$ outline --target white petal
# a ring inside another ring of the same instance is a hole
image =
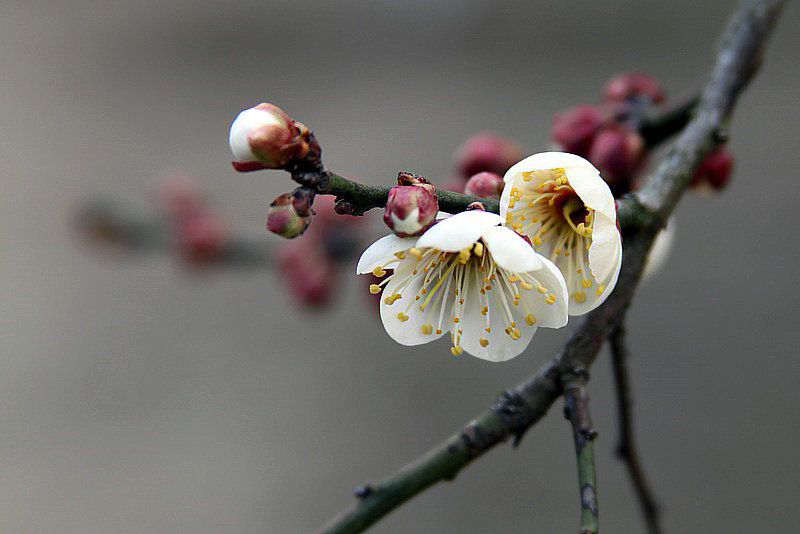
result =
[[[530,273],[551,293],[556,296],[556,301],[553,305],[546,302],[548,295],[539,293],[536,289],[521,292],[522,298],[535,317],[537,326],[553,328],[560,328],[566,325],[568,321],[568,308],[569,304],[567,287],[562,274],[558,267],[547,259],[542,257],[542,268]]]
[[[429,247],[448,252],[456,252],[476,242],[489,228],[500,224],[505,220],[496,214],[477,210],[462,212],[441,220],[428,229],[416,242],[416,247]]]
[[[412,248],[416,242],[416,238],[401,238],[393,234],[391,234],[379,239],[364,251],[359,260],[356,270],[357,274],[366,274],[372,272],[375,268],[383,265],[392,259],[395,253]]]
[[[231,127],[229,137],[229,145],[236,161],[243,162],[258,161],[258,158],[252,153],[249,142],[249,136],[254,130],[267,125],[271,125],[282,126],[281,122],[272,113],[262,110],[250,108],[241,112],[234,121]]]
[[[613,196],[607,183],[603,180],[598,171],[576,166],[565,170],[570,185],[586,206],[602,213],[613,221],[616,221],[616,208]]]
[[[486,244],[493,259],[498,266],[509,271],[518,273],[542,269],[542,259],[525,240],[512,230],[504,226],[498,226],[489,229],[483,234],[482,239]]]
[[[423,344],[439,338],[442,334],[423,334],[422,327],[426,322],[426,313],[419,310],[419,302],[415,300],[415,296],[419,294],[423,280],[423,276],[415,276],[400,292],[396,289],[402,280],[406,269],[400,269],[385,287],[381,295],[380,314],[385,330],[398,343],[409,346]],[[403,296],[390,305],[386,304],[386,298],[395,293],[399,293]],[[409,318],[403,321],[397,316],[401,313]]]
[[[561,168],[578,167],[582,167],[598,173],[597,169],[587,160],[577,155],[563,152],[542,152],[530,156],[517,163],[506,172],[504,179],[507,183],[517,177],[521,177],[523,172]]]
[[[600,284],[607,284],[615,272],[619,271],[621,260],[621,237],[615,222],[598,211],[592,230],[592,243],[589,249],[589,264],[592,275]]]
[[[656,236],[647,257],[642,275],[642,281],[650,278],[659,272],[666,260],[674,242],[675,228],[674,216],[667,223],[664,229],[659,232]]]
[[[536,331],[536,327],[527,325],[523,316],[516,310],[512,310],[512,317],[516,322],[521,333],[521,339],[514,340],[504,331],[508,326],[507,319],[496,302],[490,299],[489,323],[490,333],[486,332],[486,317],[481,314],[481,306],[470,306],[463,317],[463,334],[459,343],[467,353],[482,359],[495,362],[506,361],[518,355],[525,350]],[[468,294],[467,301],[477,303],[478,294],[477,288]],[[480,344],[481,339],[488,340],[488,344],[485,348]]]

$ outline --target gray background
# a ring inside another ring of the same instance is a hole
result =
[[[475,130],[497,130],[522,141],[529,152],[546,148],[552,114],[570,105],[596,101],[607,77],[622,70],[641,69],[661,79],[674,99],[699,87],[711,65],[715,40],[734,2],[363,2],[122,0],[60,2],[5,0],[0,7],[0,160],[2,240],[0,342],[0,532],[91,532],[284,533],[313,531],[350,502],[354,486],[387,474],[435,444],[493,401],[496,393],[535,371],[561,343],[568,330],[540,331],[527,354],[501,365],[450,356],[445,341],[412,350],[393,344],[363,300],[364,286],[346,271],[339,281],[340,298],[328,314],[309,315],[294,308],[274,273],[191,273],[166,256],[120,263],[98,255],[75,237],[70,223],[77,205],[92,193],[108,193],[148,206],[157,176],[172,168],[194,173],[235,228],[259,229],[269,200],[293,187],[282,173],[235,174],[228,164],[227,129],[237,111],[267,99],[315,129],[330,167],[368,182],[387,183],[400,169],[446,179],[453,147]],[[637,428],[647,470],[664,506],[668,532],[787,532],[797,527],[798,466],[797,260],[798,88],[796,6],[790,6],[775,35],[763,71],[741,101],[730,132],[737,161],[734,183],[722,196],[685,198],[678,210],[678,240],[663,272],[639,291],[630,317]],[[374,532],[575,532],[579,515],[571,432],[558,407],[527,435],[520,448],[500,447],[464,471],[455,483],[439,485],[388,517]],[[602,523],[605,532],[638,532],[642,525],[624,471],[613,457],[615,424],[607,358],[603,354],[594,367],[590,389],[597,429]]]

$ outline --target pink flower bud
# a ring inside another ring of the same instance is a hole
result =
[[[486,172],[481,172],[471,177],[467,182],[464,192],[465,194],[490,199],[499,200],[503,190],[505,183],[502,177],[494,173]]]
[[[230,129],[229,144],[235,159],[232,163],[235,169],[241,172],[248,172],[253,170],[279,168],[296,159],[301,159],[308,154],[309,146],[303,135],[303,131],[308,131],[304,126],[300,127],[278,107],[271,104],[261,103],[255,107],[242,111],[234,121]]]
[[[608,130],[600,131],[592,142],[588,159],[599,169],[602,177],[613,189],[622,187],[631,179],[644,161],[645,149],[645,142],[637,132],[622,130]]]
[[[205,211],[187,217],[180,221],[177,227],[177,248],[187,262],[200,264],[217,259],[223,251],[228,239],[228,233],[220,217],[209,211]]]
[[[624,102],[636,99],[643,96],[649,98],[652,103],[659,105],[663,103],[666,99],[666,94],[662,86],[652,78],[639,73],[632,72],[618,75],[613,78],[607,83],[605,92],[606,100],[612,102]]]
[[[502,175],[513,165],[524,157],[520,147],[515,142],[494,134],[476,134],[465,141],[461,146],[457,148],[454,157],[454,164],[458,173],[465,179],[484,171]]]
[[[276,198],[270,205],[267,217],[266,227],[270,231],[288,239],[294,238],[304,233],[312,221],[312,214],[310,208],[313,197],[309,200],[308,195],[302,193],[298,194],[297,190],[292,193],[285,193]]]
[[[156,194],[156,200],[158,205],[169,217],[178,219],[190,216],[206,209],[206,200],[200,187],[188,176],[174,174],[166,177],[159,185]]]
[[[280,250],[278,264],[281,275],[286,278],[290,292],[294,299],[303,306],[319,308],[328,303],[333,295],[335,272],[334,265],[326,255],[324,244],[311,236],[296,241],[289,242]]]
[[[728,185],[731,179],[733,167],[733,156],[723,147],[719,147],[711,153],[697,171],[690,182],[690,187],[697,189],[707,186],[716,191],[721,191]]]
[[[589,152],[591,144],[595,136],[607,118],[607,114],[603,109],[592,106],[582,106],[563,111],[555,117],[552,127],[552,139],[560,146],[563,151],[586,157]]]
[[[384,221],[395,234],[401,237],[407,237],[418,236],[434,223],[438,210],[438,201],[436,195],[426,188],[421,186],[398,186],[390,189],[384,215]]]

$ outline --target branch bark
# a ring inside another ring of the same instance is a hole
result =
[[[611,350],[611,357],[617,400],[619,427],[619,434],[616,455],[625,463],[639,503],[649,534],[660,534],[659,507],[652,493],[639,458],[634,438],[629,380],[627,366],[628,354],[623,323],[621,321],[610,331],[609,342]]]
[[[784,2],[777,0],[745,1],[733,15],[724,33],[714,67],[700,99],[696,113],[639,194],[632,194],[627,201],[643,222],[641,229],[625,238],[622,268],[616,288],[604,303],[585,317],[556,357],[523,383],[502,394],[498,403],[469,423],[464,428],[424,455],[377,484],[362,488],[355,503],[319,532],[328,533],[360,533],[399,505],[436,482],[453,479],[462,468],[494,446],[512,437],[518,442],[527,429],[537,422],[563,392],[560,377],[571,369],[590,367],[610,330],[625,313],[640,277],[650,245],[687,186],[692,174],[715,144],[717,135],[741,92],[758,67],[768,37]]]

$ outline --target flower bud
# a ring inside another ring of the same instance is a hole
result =
[[[200,187],[190,177],[176,174],[167,176],[158,186],[156,193],[156,201],[158,205],[170,218],[179,219],[191,216],[206,209],[206,200]]]
[[[599,169],[603,178],[613,190],[628,192],[629,182],[644,161],[645,149],[645,142],[637,132],[622,130],[603,130],[597,134],[592,143],[588,159]]]
[[[666,100],[666,94],[663,88],[658,82],[651,78],[640,73],[625,73],[614,77],[607,83],[605,93],[606,100],[612,102],[624,102],[633,100],[643,97],[648,98],[653,104],[660,105]]]
[[[241,172],[248,172],[254,170],[280,168],[295,159],[301,159],[308,154],[309,146],[303,135],[308,129],[294,121],[279,108],[271,104],[261,103],[255,107],[242,111],[234,121],[230,129],[229,144],[235,159],[232,163],[235,169]]]
[[[319,308],[328,303],[333,295],[335,272],[334,265],[326,255],[324,244],[312,236],[308,236],[304,239],[286,243],[279,252],[278,264],[281,275],[287,279],[290,292],[294,299],[303,306]]]
[[[465,179],[484,171],[502,175],[513,165],[524,157],[520,147],[514,142],[500,136],[492,134],[477,134],[466,140],[456,151],[454,157],[454,164],[458,173]]]
[[[187,217],[180,221],[177,227],[177,247],[182,256],[190,263],[204,263],[217,259],[223,251],[228,239],[228,233],[220,217],[209,211],[205,211]]]
[[[560,147],[563,151],[586,157],[589,152],[591,144],[595,136],[607,118],[606,112],[600,108],[592,106],[582,106],[563,111],[554,118],[552,129],[552,138]]]
[[[393,232],[400,237],[407,237],[418,236],[434,223],[438,210],[438,201],[436,195],[423,186],[398,186],[390,189],[384,215],[384,221]]]
[[[465,194],[490,199],[499,200],[501,196],[505,183],[502,177],[496,174],[488,172],[482,172],[472,176],[467,182],[464,192]]]
[[[711,153],[697,171],[690,182],[690,187],[697,189],[702,189],[705,185],[716,191],[721,191],[728,185],[731,179],[733,166],[733,156],[723,147],[719,147]]]
[[[307,194],[305,188],[299,188],[291,193],[285,193],[276,198],[270,205],[267,217],[266,227],[270,231],[288,239],[294,238],[305,232],[312,220],[311,204],[314,195]]]

